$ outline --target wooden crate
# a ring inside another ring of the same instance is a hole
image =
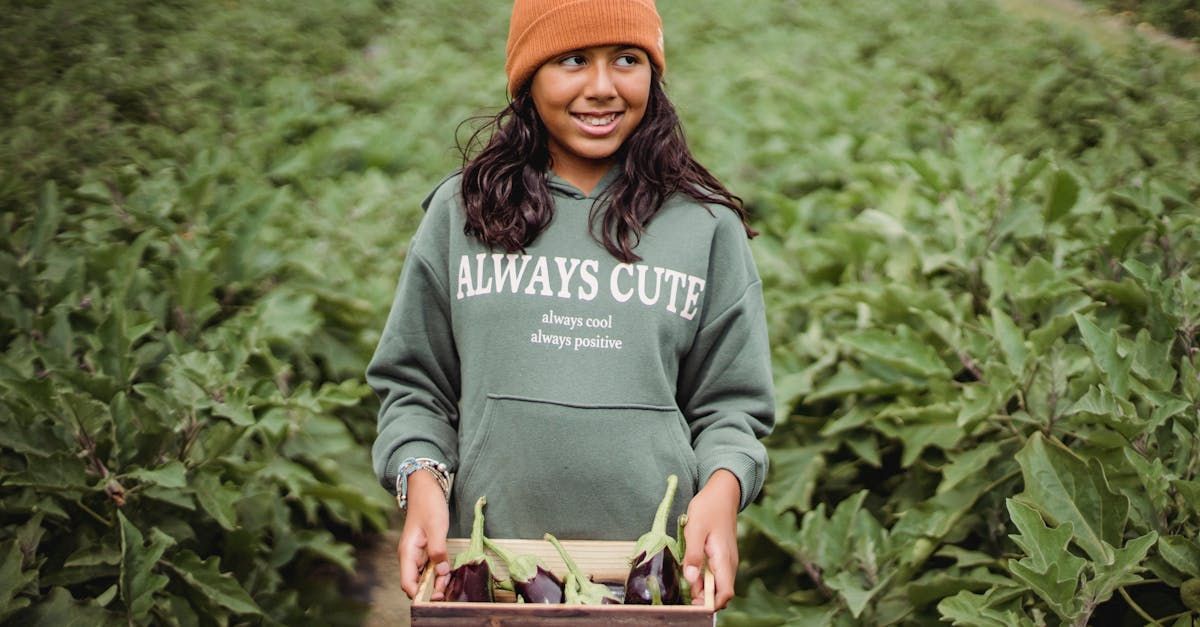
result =
[[[705,570],[705,605],[658,606],[616,605],[596,606],[576,606],[515,603],[512,593],[497,590],[497,603],[430,602],[433,585],[433,569],[427,569],[411,607],[411,618],[413,627],[455,626],[571,626],[586,625],[711,627],[715,624],[714,583],[712,572]],[[599,582],[623,584],[628,573],[628,561],[635,543],[631,541],[583,541],[561,540],[564,546],[580,568]],[[516,554],[536,554],[559,578],[565,578],[567,569],[554,547],[544,540],[495,540],[499,545]],[[469,539],[448,539],[447,548],[453,564],[453,557],[467,548]],[[507,576],[507,570],[499,559],[494,559],[499,571],[496,575],[502,578]]]

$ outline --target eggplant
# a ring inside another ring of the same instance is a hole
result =
[[[535,555],[514,555],[485,537],[482,542],[498,556],[507,565],[510,578],[515,592],[521,600],[528,603],[561,604],[564,599],[564,583],[541,563]]]
[[[667,490],[656,512],[651,530],[639,538],[635,545],[632,566],[626,581],[624,603],[646,605],[683,605],[680,568],[682,552],[677,541],[666,533],[667,518],[677,489],[678,477],[673,474],[667,477]]]
[[[620,604],[621,600],[612,593],[606,585],[595,582],[583,573],[558,540],[551,533],[546,533],[543,538],[552,544],[558,552],[569,571],[566,577],[565,586],[565,604],[570,605],[591,605]]]
[[[475,504],[473,524],[469,547],[455,558],[454,569],[450,572],[445,593],[445,600],[453,602],[494,602],[493,567],[484,549],[484,523],[483,508],[486,503],[486,497],[480,497]]]

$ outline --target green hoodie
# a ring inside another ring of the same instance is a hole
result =
[[[588,214],[594,200],[615,176],[614,167],[589,196],[553,174],[548,181],[555,204],[553,221],[522,254],[498,254],[464,232],[460,176],[450,176],[423,202],[426,212],[409,248],[388,320],[365,377],[382,401],[372,461],[383,486],[394,492],[397,467],[408,456],[444,460],[455,474],[451,495],[449,536],[469,535],[473,502],[487,495],[486,534],[499,538],[541,538],[546,531],[563,538],[633,540],[646,531],[672,472],[680,478],[672,521],[712,472],[724,467],[739,478],[743,509],[760,492],[769,460],[759,439],[771,431],[774,420],[772,379],[761,285],[740,218],[726,207],[702,205],[683,195],[673,196],[652,220],[635,249],[642,261],[622,265],[588,234]]]

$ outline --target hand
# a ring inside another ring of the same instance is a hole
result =
[[[733,597],[735,576],[739,558],[738,554],[736,532],[736,518],[740,503],[740,483],[734,474],[724,469],[719,469],[711,475],[706,484],[692,499],[687,510],[688,519],[684,531],[686,546],[683,562],[684,576],[691,585],[693,604],[702,606],[704,597],[704,581],[701,575],[706,560],[714,576],[714,597],[716,609],[723,609]]]
[[[446,540],[449,522],[448,506],[437,480],[428,471],[416,471],[408,477],[408,492],[407,513],[397,551],[400,563],[401,588],[412,599],[418,594],[420,572],[430,564],[437,570],[431,600],[443,600],[450,569],[447,559]]]

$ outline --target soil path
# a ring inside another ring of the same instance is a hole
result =
[[[399,586],[399,564],[396,552],[399,540],[400,521],[394,516],[390,529],[379,537],[375,544],[360,551],[357,556],[358,568],[362,578],[361,584],[366,588],[363,592],[363,598],[371,604],[371,610],[364,624],[368,627],[409,627],[409,601],[407,596]]]

